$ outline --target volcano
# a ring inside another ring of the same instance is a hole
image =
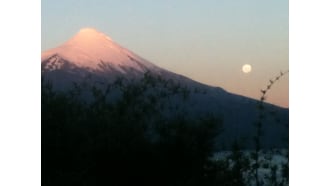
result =
[[[87,69],[93,72],[100,71],[112,73],[130,74],[134,71],[137,73],[143,73],[147,70],[155,71],[160,70],[160,68],[145,60],[128,50],[115,43],[112,39],[92,28],[83,28],[75,36],[61,46],[42,53],[42,60],[45,65],[43,69],[51,71],[57,69],[61,69],[65,62],[67,61],[78,67]]]
[[[57,47],[41,53],[41,70],[43,78],[52,83],[53,87],[56,91],[67,91],[74,85],[78,84],[86,86],[97,86],[101,87],[114,82],[120,78],[133,83],[145,78],[146,74],[151,74],[157,80],[164,83],[165,86],[155,85],[147,91],[171,92],[171,97],[164,99],[160,98],[154,102],[167,107],[161,112],[169,117],[178,113],[188,117],[193,118],[197,116],[210,115],[221,118],[223,122],[223,131],[217,140],[219,147],[229,147],[234,141],[239,140],[243,142],[245,147],[250,148],[254,145],[253,139],[256,130],[253,124],[256,122],[259,112],[257,108],[259,101],[257,100],[238,95],[228,92],[221,88],[207,85],[193,80],[187,77],[171,72],[156,65],[114,42],[110,37],[92,28],[83,28],[76,35],[63,44]],[[263,147],[268,148],[288,148],[288,142],[282,139],[288,139],[288,124],[289,110],[284,108],[269,104],[265,104],[266,110],[276,114],[276,121],[272,119],[268,119],[263,127],[264,134],[262,140]]]

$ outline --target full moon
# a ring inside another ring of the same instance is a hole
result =
[[[251,72],[252,68],[250,64],[246,64],[242,66],[242,70],[244,73],[248,73]]]

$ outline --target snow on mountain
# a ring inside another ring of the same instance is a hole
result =
[[[127,69],[133,69],[140,72],[145,72],[148,70],[158,71],[160,68],[154,65],[146,60],[142,58],[130,51],[122,47],[116,43],[109,37],[102,33],[94,29],[90,28],[84,28],[79,31],[75,36],[65,43],[58,47],[47,51],[42,53],[41,59],[43,63],[48,62],[44,69],[50,70],[59,69],[63,64],[63,60],[68,61],[74,64],[78,67],[93,70],[98,70],[102,71],[109,70],[115,70],[124,74],[127,73]]]
[[[88,28],[83,28],[75,36],[60,46],[43,52],[41,57],[42,75],[53,82],[53,89],[62,90],[66,90],[71,87],[73,83],[93,86],[100,82],[104,85],[122,77],[129,79],[134,79],[144,77],[145,73],[149,72],[162,78],[163,80],[162,88],[158,87],[151,91],[168,92],[179,92],[179,94],[172,95],[170,99],[160,99],[156,101],[162,104],[168,106],[169,110],[173,110],[171,114],[183,113],[187,116],[195,117],[209,114],[223,118],[224,131],[219,138],[219,145],[229,146],[235,140],[243,140],[249,147],[253,142],[253,138],[255,131],[255,124],[258,113],[256,108],[257,100],[252,99],[230,93],[218,87],[209,86],[192,80],[188,78],[161,68],[151,63],[119,45],[106,35],[94,29]],[[279,108],[273,105],[266,104],[267,110],[275,110],[278,114],[278,118],[283,123],[279,124],[271,121],[262,128],[266,134],[263,139],[262,143],[269,147],[287,147],[288,143],[282,140],[288,136],[288,109]]]
[[[97,82],[103,81],[110,83],[119,77],[123,77],[129,79],[133,79],[143,77],[146,72],[150,72],[154,75],[160,76],[166,79],[171,79],[191,87],[199,87],[204,85],[178,74],[169,71],[159,67],[116,43],[108,36],[92,28],[83,28],[73,37],[63,44],[55,48],[42,52],[41,58],[42,72],[43,75],[47,74],[48,79],[53,81],[55,89],[67,89],[65,88],[71,86],[73,82],[88,82],[91,84]]]

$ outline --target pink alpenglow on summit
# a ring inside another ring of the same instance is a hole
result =
[[[108,36],[92,28],[83,28],[73,37],[68,41],[56,48],[51,49],[42,53],[41,61],[45,61],[55,55],[67,61],[72,62],[79,67],[92,69],[95,70],[100,70],[99,63],[104,63],[111,66],[124,74],[125,72],[121,67],[132,68],[138,71],[144,72],[145,68],[150,69],[159,69],[159,68],[146,60],[142,58],[130,51],[122,47],[116,43]]]
[[[159,113],[168,119],[179,114],[184,114],[184,118],[193,118],[214,116],[223,120],[223,125],[224,131],[221,136],[217,137],[218,145],[224,145],[228,147],[241,137],[249,140],[245,140],[246,147],[252,147],[253,143],[254,129],[254,124],[258,115],[257,105],[258,101],[242,96],[230,93],[219,87],[209,86],[193,80],[189,78],[154,65],[130,51],[122,47],[104,34],[94,29],[88,28],[80,30],[76,35],[60,46],[42,53],[41,67],[43,80],[51,83],[52,90],[59,92],[68,92],[76,98],[89,104],[95,98],[93,90],[97,89],[105,91],[105,99],[112,103],[117,99],[121,99],[121,94],[127,85],[133,85],[134,89],[129,89],[130,95],[139,96],[136,106],[138,106],[140,101],[155,105],[160,108]],[[265,108],[272,110],[278,113],[276,117],[281,121],[281,126],[269,117],[269,124],[263,130],[266,135],[263,138],[263,144],[270,148],[280,148],[287,147],[288,143],[284,141],[288,135],[288,110],[271,105],[265,104]],[[122,99],[127,99],[124,95]]]

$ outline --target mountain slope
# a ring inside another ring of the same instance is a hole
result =
[[[167,98],[159,98],[156,103],[165,107],[163,114],[170,117],[179,113],[189,118],[211,115],[223,119],[224,131],[219,137],[218,142],[218,146],[229,147],[234,140],[241,140],[248,148],[253,145],[253,138],[255,131],[254,123],[256,122],[258,114],[257,105],[257,100],[252,99],[230,93],[220,88],[206,85],[192,80],[188,78],[163,69],[151,63],[117,44],[110,38],[104,34],[99,32],[94,29],[87,28],[81,30],[72,38],[61,46],[42,53],[41,61],[42,71],[42,76],[46,79],[52,82],[55,90],[66,91],[70,89],[73,84],[78,84],[83,86],[87,90],[94,86],[105,89],[105,85],[113,83],[119,78],[123,78],[128,82],[138,82],[142,80],[149,74],[153,77],[150,81],[155,81],[152,86],[143,91],[161,95],[164,91],[171,95]],[[288,142],[282,140],[288,137],[288,109],[280,108],[266,103],[266,110],[277,113],[277,120],[281,121],[279,124],[271,119],[267,120],[266,124],[263,128],[265,135],[262,140],[263,145],[268,148],[275,147],[288,147]],[[117,89],[108,99],[113,99],[119,94]]]
[[[107,70],[105,66],[111,67],[125,74],[125,70],[122,68],[133,68],[138,71],[145,72],[146,68],[151,69],[157,69],[159,68],[143,59],[126,49],[113,42],[110,38],[103,34],[93,29],[87,28],[80,30],[75,36],[61,46],[43,53],[42,54],[42,62],[52,57],[57,55],[66,60],[75,63],[78,67],[87,68],[95,70]],[[107,64],[103,67],[102,64]],[[53,58],[54,61],[57,58]]]

